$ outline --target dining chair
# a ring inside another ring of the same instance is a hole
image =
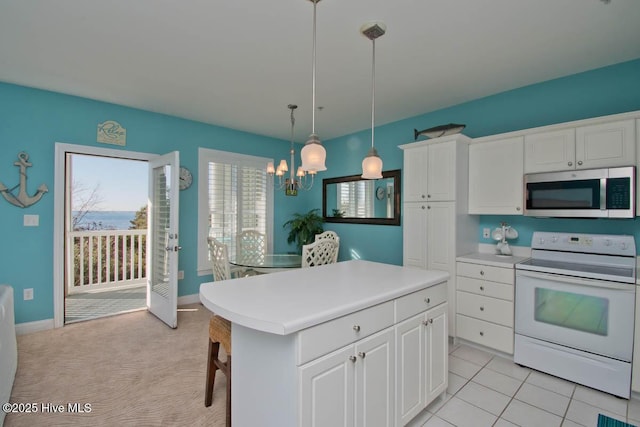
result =
[[[231,325],[230,321],[218,315],[211,316],[209,327],[209,339],[206,380],[205,389],[205,407],[211,406],[213,398],[213,391],[216,371],[219,370],[225,375],[227,380],[226,389],[226,426],[231,427]],[[220,281],[227,280],[232,278],[232,272],[229,263],[227,245],[220,242],[213,237],[209,237],[208,241],[214,281]],[[219,357],[219,352],[221,344],[227,356],[225,362],[222,362]]]
[[[339,247],[340,239],[336,232],[328,230],[329,231],[324,231],[323,233],[317,234],[315,236],[315,241],[327,239],[328,240],[332,240],[337,242],[338,244],[338,248],[335,252],[335,258],[333,262],[337,262],[339,250]]]
[[[244,259],[257,260],[263,260],[267,250],[267,240],[266,235],[255,230],[245,230],[236,235],[236,249],[238,252],[238,256],[240,256]]]
[[[316,266],[326,264],[335,263],[337,260],[337,253],[340,245],[334,240],[328,239],[322,239],[303,246],[302,251],[302,260],[301,267],[303,268]]]

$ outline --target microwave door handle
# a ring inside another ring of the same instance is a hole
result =
[[[607,193],[607,179],[605,178],[601,178],[600,181],[600,210],[606,210],[607,208],[607,199],[606,201]]]

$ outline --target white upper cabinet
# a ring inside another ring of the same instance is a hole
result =
[[[495,214],[522,215],[523,191],[523,136],[509,138],[484,140],[469,145],[469,214]]]
[[[413,201],[426,201],[427,187],[427,177],[426,173],[427,161],[427,146],[419,146],[414,148],[408,148],[404,150],[404,166],[403,189],[403,193],[402,197],[404,202]]]
[[[524,173],[548,172],[565,170],[574,168],[575,162],[575,129],[572,128],[563,130],[525,135],[524,140]]]
[[[624,166],[633,166],[636,164],[635,149],[635,127],[634,120],[626,120],[622,121],[584,126],[576,128],[576,169],[583,169]]]
[[[403,198],[405,202],[420,201],[448,201],[455,200],[456,172],[456,140],[420,145],[404,149],[404,193]]]
[[[530,133],[525,135],[525,164],[524,173],[530,173],[626,166],[635,166],[636,145],[634,133],[635,129],[634,120],[624,120],[612,122],[581,126],[551,131]]]

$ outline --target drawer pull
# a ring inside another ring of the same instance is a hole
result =
[[[424,299],[425,303],[429,304],[430,302],[430,298],[427,297]]]
[[[484,291],[484,286],[480,286],[480,290],[483,291]]]
[[[362,358],[363,359],[365,358],[366,354],[365,352],[358,352],[358,356]]]
[[[356,356],[351,355],[350,357],[349,355],[349,360],[354,363],[355,363],[357,359]]]
[[[480,275],[484,276],[483,275],[485,274],[483,270],[481,270],[480,273]]]
[[[484,336],[484,332],[481,331],[479,332],[480,336]]]
[[[355,332],[359,332],[361,329],[362,328],[358,325],[354,325],[353,328],[353,329]]]
[[[484,307],[482,306],[480,306],[480,311],[484,311]]]

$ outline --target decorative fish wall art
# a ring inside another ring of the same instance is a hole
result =
[[[441,125],[419,131],[416,129],[414,129],[414,139],[417,140],[419,136],[424,136],[430,138],[435,138],[453,134],[460,133],[464,129],[466,125],[462,124],[458,124],[450,123],[451,124]]]

